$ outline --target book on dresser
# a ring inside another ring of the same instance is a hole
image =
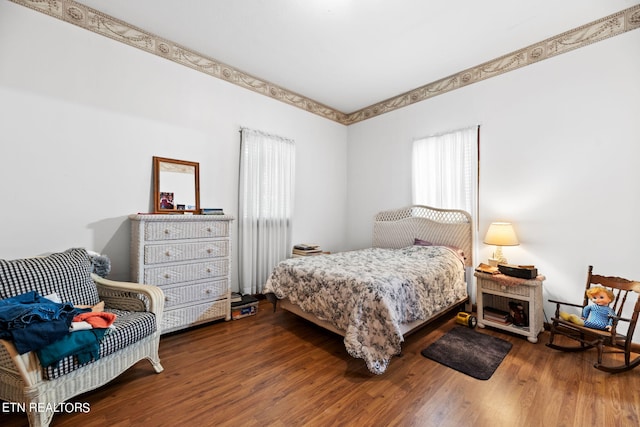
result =
[[[203,215],[224,215],[224,212],[222,208],[203,208],[199,211]]]

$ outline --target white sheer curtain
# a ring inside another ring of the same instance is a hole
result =
[[[478,194],[478,161],[479,127],[475,126],[469,128],[413,140],[412,167],[412,183],[413,203],[450,209],[461,209],[470,213],[475,222],[477,218]]]
[[[478,177],[479,125],[467,128],[414,140],[412,158],[412,191],[414,204],[421,204],[440,208],[465,210],[471,215],[474,228],[474,242],[472,250],[472,258],[477,260],[478,245]],[[473,268],[467,268],[467,283],[471,283]]]
[[[244,294],[252,294],[261,293],[264,284],[275,265],[287,257],[291,249],[291,236],[295,170],[295,144],[292,140],[250,129],[241,128],[241,145],[239,191],[239,275],[240,291]]]

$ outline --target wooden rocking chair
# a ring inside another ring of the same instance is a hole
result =
[[[582,308],[587,305],[588,301],[586,294],[582,305],[574,304],[552,300],[548,301],[556,304],[555,316],[551,319],[550,336],[548,347],[558,350],[574,352],[587,350],[595,347],[597,351],[597,361],[593,367],[612,374],[626,371],[640,365],[640,345],[632,343],[633,336],[640,312],[640,282],[628,280],[618,277],[611,277],[592,274],[593,266],[588,266],[588,276],[585,291],[594,285],[601,285],[613,291],[614,297],[610,305],[615,313],[610,331],[590,328],[573,323],[560,317],[561,305]],[[624,353],[624,364],[614,365],[603,364],[603,353]],[[630,318],[623,318],[623,309],[628,297],[631,304],[635,297],[635,303]],[[561,345],[554,342],[556,335],[562,335],[578,342],[573,345]],[[618,333],[617,328],[620,322],[628,322],[628,327],[625,335]],[[636,357],[632,359],[632,353],[636,353]]]

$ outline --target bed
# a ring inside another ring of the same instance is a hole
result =
[[[400,353],[404,337],[438,317],[452,310],[458,309],[468,301],[465,267],[472,266],[473,233],[470,215],[462,210],[449,210],[416,205],[395,210],[381,212],[374,216],[372,248],[322,255],[291,258],[280,262],[274,269],[267,281],[263,290],[268,299],[282,308],[343,336],[346,349],[351,356],[364,359],[368,369],[375,374],[384,374],[392,357]]]

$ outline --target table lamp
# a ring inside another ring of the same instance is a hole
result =
[[[496,246],[493,258],[489,260],[489,265],[496,266],[499,264],[507,264],[507,261],[502,252],[502,246],[515,246],[519,244],[516,234],[511,223],[505,222],[494,222],[490,224],[483,243]]]

